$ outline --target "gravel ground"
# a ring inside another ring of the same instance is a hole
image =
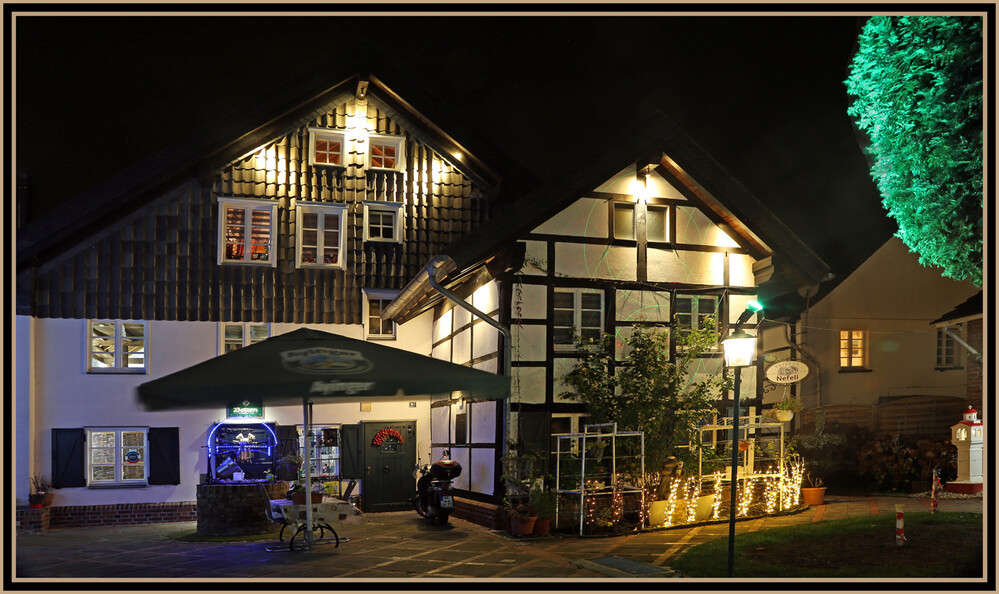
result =
[[[982,499],[982,492],[971,494],[957,493],[946,491],[938,491],[937,496],[937,500],[950,499]],[[928,491],[923,493],[914,493],[909,496],[913,498],[932,498],[932,491]]]

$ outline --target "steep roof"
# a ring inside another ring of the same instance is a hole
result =
[[[437,98],[402,73],[373,48],[363,47],[353,53],[275,90],[270,96],[234,111],[183,140],[137,163],[17,230],[17,269],[41,264],[90,239],[94,234],[123,220],[172,189],[192,180],[200,180],[207,186],[213,171],[303,121],[325,104],[346,93],[354,95],[362,83],[366,88],[366,96],[374,98],[398,117],[418,125],[425,141],[444,153],[455,156],[466,174],[486,187],[503,188],[503,195],[518,196],[536,183],[533,177],[510,158],[476,136],[467,125],[456,120]]]
[[[450,272],[449,280],[464,277],[580,197],[636,161],[648,163],[718,225],[756,260],[770,259],[777,272],[768,287],[771,294],[777,295],[793,291],[800,287],[817,285],[827,277],[830,268],[760,201],[673,122],[660,112],[656,112],[648,120],[605,145],[599,152],[579,160],[580,166],[570,175],[557,177],[504,208],[475,232],[452,244],[443,255],[448,260],[440,274]],[[425,288],[421,291],[412,286],[403,294],[408,296],[409,304],[400,303],[389,312],[405,319],[426,308],[431,301]]]
[[[929,324],[939,326],[944,326],[951,325],[974,319],[982,318],[983,314],[983,291],[978,292],[939,318]]]

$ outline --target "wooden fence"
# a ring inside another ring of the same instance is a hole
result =
[[[834,422],[864,427],[878,434],[890,433],[902,436],[947,439],[950,435],[950,426],[961,420],[963,411],[967,408],[965,399],[941,396],[908,396],[875,405],[829,405],[803,410],[802,424],[806,426],[813,425],[820,410],[824,413],[827,426]]]

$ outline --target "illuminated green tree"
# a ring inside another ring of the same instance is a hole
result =
[[[921,265],[943,267],[943,275],[959,280],[968,279],[981,287],[983,235],[982,102],[983,51],[982,18],[923,16],[919,17],[873,17],[863,27],[846,84],[848,92],[856,98],[847,111],[870,139],[869,152],[873,158],[872,172],[889,215],[899,223],[898,237],[918,255]]]

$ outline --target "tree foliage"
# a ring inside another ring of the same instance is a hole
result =
[[[700,445],[699,427],[703,420],[715,412],[715,399],[722,391],[730,387],[731,381],[721,373],[697,379],[690,372],[691,364],[718,341],[710,319],[708,324],[679,338],[676,358],[670,359],[669,336],[665,330],[636,328],[634,334],[626,341],[629,351],[616,371],[611,369],[610,358],[613,348],[612,337],[606,337],[602,348],[577,342],[581,359],[563,378],[563,382],[572,387],[587,408],[592,423],[617,423],[619,430],[636,430],[645,432],[645,472],[655,475],[666,469],[670,456],[696,468],[697,450],[678,447],[687,444]]]
[[[982,284],[983,150],[982,88],[983,64],[982,18],[975,17],[922,16],[918,17],[872,17],[863,28],[846,83],[849,94],[857,97],[847,111],[870,139],[869,151],[873,158],[872,175],[879,188],[885,208],[899,225],[898,237],[918,255],[921,265],[943,267],[943,276]]]

